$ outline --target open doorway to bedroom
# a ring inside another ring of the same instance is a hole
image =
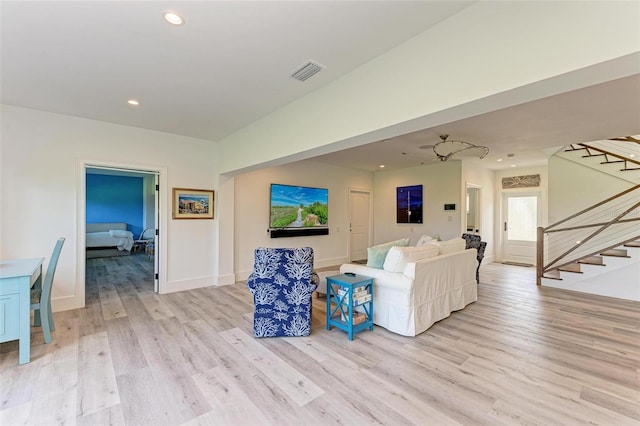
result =
[[[86,166],[85,171],[85,297],[85,304],[90,304],[94,298],[111,300],[106,309],[113,305],[113,312],[104,314],[117,317],[119,308],[114,296],[128,286],[138,292],[158,292],[158,250],[157,237],[159,228],[158,189],[158,172],[95,166]]]

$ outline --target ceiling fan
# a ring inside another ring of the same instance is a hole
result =
[[[456,155],[460,157],[477,157],[481,159],[485,157],[489,152],[489,148],[485,146],[477,145],[464,141],[448,140],[449,136],[447,133],[440,136],[441,141],[433,145],[423,145],[418,148],[423,149],[432,149],[436,156],[441,161],[446,161]],[[403,155],[416,155],[406,152],[402,152]]]
[[[476,145],[468,142],[455,140],[448,140],[449,136],[447,133],[440,136],[441,141],[437,143],[433,146],[433,150],[440,161],[446,161],[458,154],[462,157],[478,157],[481,159],[485,157],[489,152],[489,148],[485,146]]]

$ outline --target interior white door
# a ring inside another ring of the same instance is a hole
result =
[[[503,194],[503,216],[504,220],[503,227],[503,261],[522,264],[534,265],[536,256],[536,243],[539,212],[539,194],[535,193],[527,194]]]
[[[356,190],[350,190],[349,195],[350,241],[350,261],[355,261],[367,259],[367,249],[370,243],[369,239],[370,235],[370,193],[366,191]]]

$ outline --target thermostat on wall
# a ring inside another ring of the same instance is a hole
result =
[[[444,211],[448,212],[457,210],[456,209],[456,204],[454,203],[450,203],[452,204],[444,204]]]

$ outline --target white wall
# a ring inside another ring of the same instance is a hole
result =
[[[85,302],[77,295],[84,294],[84,267],[78,263],[83,257],[82,237],[78,235],[79,223],[84,230],[84,218],[78,215],[84,208],[79,205],[79,194],[84,193],[84,172],[81,165],[84,161],[165,168],[167,186],[161,189],[167,228],[164,236],[164,258],[169,260],[161,268],[167,292],[198,286],[216,284],[218,279],[216,264],[217,227],[216,220],[170,220],[170,207],[171,187],[217,189],[216,143],[130,127],[4,105],[1,106],[2,122],[0,137],[1,172],[0,193],[0,251],[0,258],[49,257],[56,239],[62,235],[67,238],[59,261],[53,295],[54,310],[69,309],[81,306]]]
[[[421,235],[426,234],[433,236],[437,234],[443,239],[458,237],[462,234],[461,222],[463,193],[461,193],[461,162],[454,160],[394,171],[379,171],[375,173],[374,200],[374,245],[402,238],[411,237],[411,244],[415,244]],[[410,186],[423,184],[423,224],[396,224],[396,187],[401,186]],[[456,212],[445,212],[442,206],[446,203],[456,203]]]
[[[502,249],[503,229],[502,224],[504,220],[502,209],[502,202],[503,194],[508,193],[528,194],[537,193],[540,195],[540,207],[539,226],[546,226],[549,224],[548,219],[549,215],[548,211],[548,195],[549,179],[547,166],[537,166],[539,167],[513,168],[495,171],[495,192],[494,209],[495,213],[494,218],[494,234],[495,248],[493,253],[496,261],[502,261]],[[540,187],[524,188],[502,189],[502,178],[507,177],[540,174]]]
[[[220,141],[220,154],[225,160],[221,167],[222,173],[250,169],[262,164],[276,164],[310,157],[321,152],[328,152],[426,128],[482,113],[637,73],[637,59],[584,72],[576,71],[639,52],[640,40],[637,32],[638,2],[506,2],[484,1],[474,3],[457,14],[311,94],[280,109]],[[613,21],[617,25],[602,25]],[[575,76],[564,75],[575,71]]]
[[[465,194],[467,184],[477,185],[481,187],[479,200],[480,210],[480,220],[479,227],[481,236],[483,241],[487,242],[485,253],[485,262],[489,263],[493,260],[496,248],[494,236],[495,222],[495,176],[495,172],[485,167],[482,160],[474,160],[462,160],[462,193]],[[462,230],[466,229],[464,219],[464,215],[462,215]],[[464,203],[462,207],[466,209]]]
[[[573,161],[555,155],[549,158],[549,224],[554,223],[568,216],[606,199],[635,185],[628,181],[592,168],[583,166]]]
[[[252,270],[254,249],[258,247],[298,247],[309,246],[314,249],[315,267],[338,265],[349,261],[349,188],[373,190],[373,173],[329,165],[309,160],[277,167],[272,167],[236,176],[235,181],[234,251],[236,278],[243,281]],[[269,226],[270,190],[270,183],[328,188],[329,202],[328,220],[329,224],[329,235],[279,238],[272,239],[267,231]]]

